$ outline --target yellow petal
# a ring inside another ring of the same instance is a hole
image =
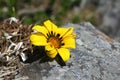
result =
[[[49,51],[54,49],[54,45],[53,47],[49,42],[48,45],[45,46],[45,50]]]
[[[76,38],[76,34],[73,33],[73,34],[68,35],[65,37],[61,39],[72,38]]]
[[[60,37],[64,37],[63,38],[71,34],[72,34],[73,31],[73,27],[69,28],[58,28],[57,31],[60,35]]]
[[[32,28],[32,29],[37,31],[45,35],[46,36],[48,32],[48,30],[43,26],[42,26],[37,25]]]
[[[56,31],[57,30],[57,26],[49,20],[48,20],[44,22],[45,27],[49,30],[47,31]]]
[[[61,57],[62,58],[64,62],[68,61],[70,57],[70,51],[69,50],[64,48],[60,48],[59,50],[58,48],[58,52]]]
[[[74,48],[75,50],[76,46],[76,41],[73,37],[75,36],[70,35],[66,37],[65,37],[62,42],[63,44],[64,42],[64,45],[60,47],[69,48]]]
[[[47,56],[49,56],[51,58],[55,58],[57,54],[57,50],[56,49],[52,49],[54,50],[51,50],[47,52]]]
[[[31,35],[30,38],[31,41],[33,45],[38,46],[43,46],[47,45],[47,41],[46,37],[39,33],[35,33]]]

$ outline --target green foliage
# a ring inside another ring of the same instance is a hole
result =
[[[97,26],[97,24],[95,23],[97,23],[93,17],[92,17],[89,19],[87,20],[93,24],[93,25]]]
[[[0,20],[5,18],[12,17],[17,17],[17,8],[16,10],[17,6],[17,0],[0,0],[0,7],[1,5],[0,10],[0,14],[2,14],[0,18]]]
[[[74,23],[79,23],[80,19],[80,16],[76,15],[78,16],[75,16],[70,20]]]
[[[57,0],[49,0],[51,1],[47,0],[49,1],[45,0],[46,1],[39,0],[41,1],[37,0],[36,1],[32,0],[27,1],[23,0],[19,1],[17,0],[0,0],[0,14],[2,14],[2,16],[0,16],[0,20],[1,20],[11,17],[16,17],[21,20],[23,20],[21,21],[25,24],[42,24],[43,22],[44,21],[48,19],[52,20],[55,23],[60,26],[61,25],[67,22],[64,21],[69,21],[70,23],[70,21],[74,23],[79,23],[81,21],[80,16],[81,15],[76,15],[70,16],[68,17],[69,12],[71,12],[72,11],[74,6],[79,6],[81,2],[81,0],[60,0],[58,4],[57,2]],[[48,10],[46,11],[47,10],[43,11],[38,11],[35,13],[31,14],[27,14],[19,16],[18,13],[21,8],[24,9],[27,5],[27,7],[31,7],[32,6],[37,8],[37,6],[39,6],[43,4],[44,2],[44,5],[47,5],[47,8],[44,8]],[[59,9],[57,8],[53,8],[56,3],[57,3],[59,7]],[[6,11],[3,9],[6,8]],[[39,5],[37,4],[42,3]],[[21,4],[22,6],[19,5]]]
[[[7,0],[7,4],[9,7],[9,14],[8,14],[10,17],[15,16],[13,17],[17,17],[17,8],[16,10],[17,6],[16,8],[17,4],[17,0]]]
[[[23,21],[24,24],[32,24],[33,23],[31,19],[27,18],[26,17]]]

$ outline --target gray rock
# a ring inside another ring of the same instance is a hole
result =
[[[81,4],[80,8],[84,10],[86,7],[86,6],[91,5],[95,6],[96,10],[96,13],[100,16],[102,16],[95,20],[98,21],[99,21],[100,24],[97,24],[100,26],[98,26],[100,30],[101,30],[106,33],[111,37],[118,41],[120,41],[120,36],[119,38],[120,34],[119,36],[120,32],[120,26],[119,28],[120,22],[120,14],[119,16],[120,12],[120,0],[81,0]]]
[[[27,65],[20,71],[19,76],[28,76],[29,78],[29,80],[120,80],[120,43],[115,42],[105,38],[105,34],[103,37],[103,33],[94,28],[94,26],[87,22],[79,24],[67,24],[66,27],[74,26],[74,30],[77,35],[76,42],[77,48],[73,50],[72,48],[71,51],[71,59],[66,63],[67,65],[63,67],[62,67],[54,61],[50,62],[46,62],[41,64],[37,61]]]
[[[102,29],[103,30],[107,33],[112,37],[119,41],[120,41],[119,35],[120,33],[120,26],[119,28],[120,22],[120,14],[119,16],[120,12],[120,8],[119,6],[120,4],[120,0],[100,0],[99,2],[99,6],[97,10],[98,10],[98,12],[102,13],[103,17],[102,24],[100,26]]]

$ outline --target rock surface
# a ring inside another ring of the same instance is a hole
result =
[[[103,17],[102,24],[100,26],[102,29],[104,31],[110,35],[110,36],[119,41],[120,41],[119,35],[120,33],[120,26],[119,28],[120,22],[120,14],[119,16],[120,12],[120,6],[119,8],[120,3],[120,0],[100,0],[99,3],[98,11],[102,13]]]
[[[119,27],[120,23],[120,14],[119,16],[120,12],[120,5],[119,7],[120,3],[120,0],[82,0],[82,3],[80,5],[82,6],[80,6],[83,10],[87,7],[86,6],[90,5],[94,5],[96,7],[93,7],[97,9],[96,10],[95,12],[93,11],[93,14],[96,12],[98,14],[95,16],[100,15],[97,17],[100,17],[95,19],[97,20],[94,20],[99,22],[97,23],[99,23],[97,27],[99,27],[99,29],[100,29],[106,33],[111,37],[118,41],[120,41],[120,36],[119,38],[120,34],[119,36],[120,32],[120,25]]]
[[[30,64],[28,64],[22,69],[21,70],[18,76],[27,76],[28,78],[28,80],[120,80],[120,43],[115,42],[107,36],[93,27],[90,23],[86,22],[84,24],[84,22],[80,24],[70,24],[64,25],[70,27],[70,26],[74,26],[74,30],[77,35],[76,42],[77,48],[73,50],[72,48],[71,53],[71,58],[66,64],[68,65],[61,67],[58,63],[57,65],[56,61],[41,63],[40,65],[39,61],[34,62]]]

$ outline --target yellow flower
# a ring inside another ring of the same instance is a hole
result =
[[[33,33],[30,37],[30,39],[33,45],[38,46],[45,46],[45,50],[47,51],[47,56],[49,56],[51,58],[55,58],[58,53],[64,62],[65,62],[69,60],[70,56],[70,50],[69,52],[68,48],[75,48],[76,46],[75,41],[75,37],[76,35],[72,33],[73,31],[73,27],[69,28],[59,28],[53,23],[49,20],[45,21],[43,26],[37,25],[32,28],[34,30],[38,32]]]

